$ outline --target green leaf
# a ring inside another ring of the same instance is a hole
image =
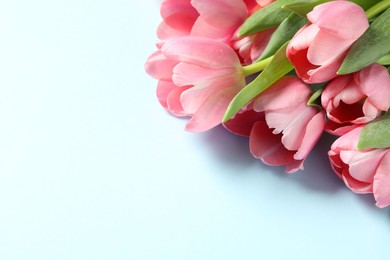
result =
[[[306,14],[312,11],[314,7],[320,4],[325,3],[330,1],[332,0],[314,0],[311,2],[307,3],[303,3],[289,4],[282,6],[283,9],[291,11],[301,16],[306,17]]]
[[[274,2],[267,6],[257,11],[250,16],[243,24],[240,29],[239,33],[239,37],[245,36],[261,31],[277,26],[290,14],[290,11],[284,10],[281,7],[286,4],[297,1],[298,0],[280,0]]]
[[[366,10],[373,6],[382,1],[383,0],[350,0],[350,2],[353,2],[360,6],[365,10]]]
[[[292,12],[296,13],[301,16],[306,17],[307,13],[311,12],[314,8],[316,6],[327,2],[334,1],[332,0],[310,0],[306,1],[298,1],[297,3],[289,4],[282,6],[283,9],[292,11]],[[373,6],[382,0],[373,0],[369,1],[365,0],[350,0],[350,2],[354,2],[360,6],[365,10]]]
[[[366,31],[352,46],[349,52],[344,60],[342,65],[338,72],[340,75],[352,73],[360,70],[374,63],[379,59],[389,53],[390,53],[390,9],[388,9],[377,18],[370,26]]]
[[[300,16],[292,13],[285,19],[275,31],[272,36],[267,46],[262,54],[259,59],[260,60],[267,58],[275,54],[278,49],[284,44],[291,39],[300,28],[307,23],[307,19]]]
[[[270,87],[278,80],[294,68],[287,58],[286,53],[287,43],[280,48],[273,58],[270,63],[258,77],[243,89],[234,97],[227,110],[223,118],[223,122],[227,121],[237,113],[242,107],[248,103],[255,97]]]
[[[358,145],[358,150],[369,148],[390,148],[390,115],[386,115],[379,118],[368,124],[362,129]]]
[[[388,54],[378,60],[377,63],[378,63],[382,65],[390,65],[390,54]]]

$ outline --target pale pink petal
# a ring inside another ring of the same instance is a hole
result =
[[[293,125],[294,120],[299,116],[306,105],[305,103],[301,103],[301,105],[299,106],[282,109],[272,110],[267,110],[265,116],[266,114],[266,119],[267,123],[270,128],[274,129],[273,132],[274,134],[278,134],[285,130],[289,125]]]
[[[244,75],[240,75],[241,71],[233,67],[229,68],[215,69],[211,69],[193,64],[186,63],[180,62],[174,69],[172,78],[174,83],[179,86],[194,85],[201,84],[205,84],[210,81],[216,82],[218,84],[226,86],[231,86],[244,79]]]
[[[176,116],[189,116],[187,115],[189,114],[184,112],[180,101],[180,96],[182,92],[186,90],[191,87],[178,87],[171,82],[169,81],[160,80],[157,86],[156,93],[158,100],[160,103],[167,111]]]
[[[357,180],[363,182],[372,183],[378,165],[384,155],[384,150],[380,149],[381,150],[376,149],[369,151],[358,151],[354,150],[346,151],[341,151],[340,156],[344,163],[349,164],[349,172],[352,177]]]
[[[173,60],[168,59],[159,51],[157,51],[151,55],[146,62],[144,67],[146,72],[151,76],[156,79],[165,80],[171,80],[172,76],[173,68],[176,66],[178,62]]]
[[[306,133],[306,128],[311,119],[316,115],[316,108],[306,106],[306,103],[303,103],[303,106],[299,109],[301,110],[298,116],[294,118],[291,122],[283,131],[282,144],[289,150],[297,150],[301,147],[302,141]]]
[[[343,88],[339,90],[339,93],[334,97],[333,102],[334,107],[335,107],[339,106],[341,101],[346,104],[348,105],[356,103],[365,98],[364,94],[360,91],[352,77],[345,76],[347,77],[345,78],[349,78],[350,80],[346,82],[346,83]],[[336,84],[332,84],[333,86]]]
[[[191,32],[191,36],[198,37],[202,37],[217,40],[226,41],[230,38],[233,31],[233,27],[232,29],[228,28],[229,29],[214,26],[208,23],[201,17],[199,17],[194,24],[192,29]]]
[[[162,17],[167,24],[171,27],[177,30],[190,32],[192,26],[195,21],[199,15],[195,8],[191,5],[190,1],[176,0],[166,0],[161,3],[160,12]]]
[[[361,36],[368,27],[368,21],[364,11],[361,7],[354,3],[347,1],[334,1],[318,5],[310,13],[306,14],[310,22],[317,24],[320,28],[328,33],[332,33],[333,34],[341,39],[353,39],[355,40]]]
[[[170,81],[162,80],[161,79],[158,83],[156,90],[156,95],[158,99],[158,100],[163,107],[167,109],[168,107],[167,102],[167,98],[170,92],[174,90],[174,89],[178,87]]]
[[[382,111],[387,111],[390,107],[390,76],[386,68],[378,64],[373,64],[356,74],[357,81],[361,84],[358,84],[363,94],[367,96],[371,104],[372,104]]]
[[[211,25],[217,27],[228,28],[238,26],[246,19],[247,15],[247,9],[245,3],[241,0],[215,0],[211,1],[207,0],[192,0],[191,3],[199,13],[203,20],[204,20]]]
[[[348,84],[351,84],[349,82],[353,80],[352,76],[348,75],[342,75],[344,76],[339,76],[334,79],[327,84],[322,94],[321,95],[321,103],[324,108],[328,111],[331,108],[333,108],[333,98],[337,96]],[[334,105],[338,106],[338,103]]]
[[[377,202],[377,206],[381,208],[385,207],[389,205],[390,205],[390,153],[388,149],[387,150],[386,155],[383,157],[377,169],[377,170],[376,174],[374,178],[373,189],[374,196]]]
[[[170,38],[178,37],[188,35],[191,33],[187,31],[180,30],[173,28],[163,21],[163,22],[160,23],[157,29],[157,34],[158,38],[162,40],[166,40]]]
[[[232,79],[231,75],[227,75],[222,77],[217,80],[205,82],[194,87],[184,92],[181,97],[181,102],[185,111],[188,113],[192,114],[196,112],[210,96],[224,88],[230,88],[235,89],[236,93],[245,85],[244,81],[240,82],[235,79]]]
[[[180,101],[181,94],[188,89],[192,87],[190,86],[186,86],[188,87],[177,87],[170,92],[167,98],[167,107],[169,112],[176,116],[189,116],[190,114],[185,112]]]
[[[370,102],[371,101],[367,98],[364,103],[362,109],[363,112],[365,116],[356,120],[352,121],[352,123],[356,124],[360,124],[369,122],[373,120],[381,114],[381,110],[380,110]]]
[[[325,124],[325,115],[323,111],[319,111],[315,116],[314,115],[308,124],[307,125],[304,137],[301,143],[300,147],[297,152],[294,156],[294,159],[299,160],[304,160],[312,150],[317,142],[321,136],[323,132]]]
[[[332,144],[331,149],[332,150],[339,153],[342,150],[356,150],[359,140],[360,133],[363,127],[357,127],[344,135],[340,137]]]
[[[290,77],[288,76],[283,78],[277,82],[271,87],[265,91],[255,99],[254,104],[254,109],[257,111],[271,110],[282,109],[291,107],[295,107],[298,103],[306,102],[311,93],[310,88],[299,79],[296,77]]]
[[[314,39],[319,31],[319,27],[314,24],[310,24],[310,23],[304,26],[297,32],[293,38],[289,43],[287,49],[287,54],[290,60],[290,58],[295,61],[295,57],[297,54],[297,52],[303,50],[308,49],[311,43]]]
[[[219,91],[210,96],[199,109],[186,124],[185,129],[191,132],[201,132],[206,131],[220,124],[228,106],[233,98],[238,92],[235,88],[227,88]]]
[[[219,68],[240,67],[240,62],[234,50],[227,45],[221,42],[213,40],[195,37],[182,37],[180,38],[170,39],[162,46],[162,51],[168,58],[183,62],[189,63],[210,68]]]
[[[317,65],[321,65],[327,63],[331,61],[336,57],[343,54],[351,45],[356,39],[342,39],[336,35],[331,34],[324,31],[320,30],[315,37],[311,43],[309,48],[307,57],[310,63]]]

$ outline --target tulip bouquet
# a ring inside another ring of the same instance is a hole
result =
[[[162,21],[157,30],[158,41],[157,50],[148,59],[145,65],[146,72],[158,80],[157,97],[162,106],[170,113],[176,116],[189,118],[185,128],[192,132],[206,131],[220,124],[234,134],[249,137],[249,147],[252,155],[268,165],[285,166],[286,172],[291,173],[303,169],[303,163],[325,130],[338,137],[328,152],[331,167],[352,191],[359,193],[373,193],[379,207],[390,206],[390,77],[389,73],[390,57],[390,0],[161,0]]]

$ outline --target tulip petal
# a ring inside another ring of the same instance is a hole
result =
[[[203,17],[199,17],[194,24],[192,29],[191,32],[191,36],[198,37],[202,37],[217,40],[225,41],[231,36],[232,30],[233,29],[226,29],[218,27],[211,25],[201,18]]]
[[[288,45],[287,50],[287,54],[291,54],[296,55],[296,52],[299,51],[308,49],[311,43],[314,39],[319,31],[319,27],[314,24],[309,23],[301,28],[295,35]]]
[[[199,13],[202,18],[208,23],[213,26],[218,27],[227,28],[239,26],[247,17],[247,9],[245,3],[241,0],[215,0],[211,1],[207,0],[192,0],[191,3]]]
[[[324,31],[320,30],[315,37],[312,42],[308,50],[307,57],[310,63],[314,64],[319,66],[332,61],[336,57],[343,54],[351,45],[355,40],[347,39],[341,39],[336,35],[330,34]]]
[[[390,153],[388,150],[382,159],[377,169],[376,175],[375,175],[374,179],[373,190],[374,196],[377,202],[376,205],[381,208],[385,207],[389,205],[390,205]]]
[[[362,151],[344,151],[340,152],[340,156],[344,163],[349,164],[349,172],[352,177],[357,180],[363,182],[372,183],[378,165],[384,155],[384,150],[374,149],[376,150],[360,152]]]
[[[185,112],[183,109],[182,103],[180,102],[180,98],[183,92],[192,87],[190,86],[186,86],[188,87],[177,87],[170,92],[167,98],[167,103],[168,111],[174,115],[177,116],[189,116],[190,114]]]
[[[192,26],[195,21],[199,15],[195,9],[189,1],[175,0],[166,0],[161,3],[160,13],[166,24],[173,28],[177,30],[190,32]]]
[[[347,187],[353,191],[354,192],[359,194],[363,194],[372,193],[373,191],[373,185],[372,183],[362,182],[352,177],[348,171],[348,167],[344,167],[342,173],[342,178]]]
[[[274,166],[286,165],[294,162],[293,156],[295,151],[288,151],[282,144],[280,139],[282,135],[274,135],[267,125],[265,121],[259,121],[254,124],[250,137],[250,150],[253,156],[261,160],[266,164]]]
[[[159,39],[164,40],[175,37],[178,37],[188,35],[190,34],[190,31],[184,31],[173,28],[163,21],[163,22],[160,23],[157,29],[157,35]]]
[[[191,132],[201,132],[206,131],[218,125],[222,122],[222,118],[228,106],[233,98],[238,92],[238,90],[234,88],[225,88],[215,93],[209,97],[187,123],[184,129]]]
[[[181,62],[174,68],[172,77],[173,81],[177,86],[181,86],[203,84],[212,81],[220,85],[230,86],[236,82],[243,80],[243,75],[240,75],[240,71],[238,71],[236,67],[217,69],[212,69],[204,67],[199,66],[194,64],[185,63]]]
[[[352,130],[338,138],[332,145],[331,148],[332,151],[336,151],[336,153],[338,153],[342,150],[355,150],[358,145],[360,134],[361,131],[363,127],[361,126]]]
[[[298,150],[294,156],[294,159],[299,160],[304,160],[309,154],[312,150],[315,145],[322,135],[325,124],[325,115],[323,111],[319,111],[315,116],[313,116],[307,125],[303,139]],[[311,109],[315,110],[315,107]]]
[[[157,51],[150,56],[145,64],[145,71],[151,76],[156,79],[167,80],[171,80],[172,76],[172,72],[174,68],[177,64],[178,62],[176,61],[167,59],[160,51]]]
[[[233,118],[228,121],[224,123],[224,127],[231,132],[238,135],[245,136],[250,136],[250,133],[254,124],[258,121],[263,121],[265,120],[264,115],[264,113],[257,112],[253,110],[247,110],[249,111],[245,111],[237,113]]]
[[[193,64],[209,68],[222,68],[241,67],[240,62],[234,50],[227,45],[221,42],[213,40],[189,36],[178,38],[168,40],[162,47],[162,53],[170,59]]]
[[[337,72],[341,65],[343,60],[344,60],[346,53],[342,54],[344,55],[338,56],[336,60],[332,60],[327,63],[320,66],[312,65],[312,69],[311,67],[305,74],[301,72],[302,76],[302,80],[306,83],[310,84],[321,83],[325,82],[334,78],[337,76]],[[298,69],[297,72],[299,71]]]
[[[372,105],[383,111],[387,111],[390,107],[390,76],[386,68],[378,64],[374,64],[359,72],[356,76],[359,83],[358,85],[363,94],[365,94]]]
[[[348,1],[333,1],[322,4],[316,6],[311,12],[306,15],[309,21],[315,24],[328,33],[331,33],[341,39],[351,39],[355,40],[361,36],[368,27],[368,21],[364,11],[360,6]]]
[[[311,92],[310,88],[299,79],[296,77],[284,77],[277,82],[270,88],[265,91],[255,99],[253,107],[255,111],[275,110],[288,108],[298,106],[296,105],[304,102],[306,103],[309,96],[310,96]]]

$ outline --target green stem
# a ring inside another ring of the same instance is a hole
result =
[[[242,71],[243,70],[245,76],[248,76],[259,72],[265,69],[273,58],[275,56],[272,56],[268,58],[258,62],[245,66],[242,67]]]
[[[383,0],[370,8],[366,11],[366,15],[368,19],[370,19],[374,17],[384,11],[388,8],[390,7],[390,0]]]

